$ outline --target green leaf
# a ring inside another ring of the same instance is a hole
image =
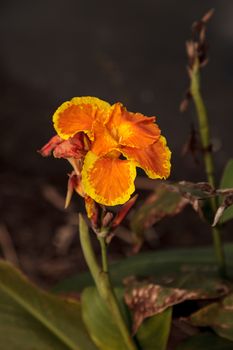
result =
[[[166,348],[171,326],[172,308],[170,308],[161,313],[151,317],[145,320],[140,327],[136,335],[142,349],[145,350],[165,350]]]
[[[211,327],[218,335],[233,341],[233,294],[231,294],[218,303],[213,303],[201,309],[195,313],[190,316],[190,321],[194,326]]]
[[[82,312],[84,321],[89,332],[93,340],[99,349],[104,350],[113,350],[126,349],[126,346],[122,337],[117,327],[113,321],[112,317],[107,307],[100,297],[95,287],[89,287],[84,290],[82,294]],[[136,335],[138,341],[140,345],[140,349],[147,350],[165,350],[169,334],[171,324],[172,308],[170,308],[158,315],[146,319],[140,327]],[[124,313],[126,321],[129,326],[129,321],[127,311],[123,301],[123,289],[116,289],[115,291],[123,313]]]
[[[158,251],[151,253],[142,253],[111,264],[110,270],[112,281],[114,285],[121,285],[122,281],[125,277],[134,275],[143,277],[148,276],[156,276],[157,279],[168,279],[171,277],[178,276],[182,273],[206,271],[207,274],[217,274],[218,268],[217,268],[215,255],[212,247],[206,248],[197,248],[170,250]],[[56,287],[56,291],[61,291],[65,292],[74,291],[80,291],[85,287],[93,285],[93,279],[89,273],[84,273],[77,276],[69,278],[63,281]],[[227,244],[225,247],[226,260],[228,269],[228,274],[233,274],[233,244]]]
[[[73,300],[65,300],[41,290],[32,285],[20,272],[16,270],[9,264],[4,262],[0,262],[0,341],[1,349],[14,350],[66,350],[70,349],[75,350],[95,350],[97,349],[90,339],[82,320],[80,303]]]
[[[227,164],[224,170],[221,181],[220,186],[221,189],[226,188],[233,188],[233,159],[230,159]],[[230,207],[226,209],[222,216],[220,220],[220,223],[224,223],[228,221],[229,220],[233,219],[233,206],[230,206]]]
[[[232,350],[233,348],[233,342],[223,339],[211,333],[201,333],[196,335],[189,338],[177,347],[176,350],[227,350]]]
[[[111,314],[107,306],[99,295],[97,289],[94,287],[89,287],[84,290],[82,294],[82,311],[83,319],[85,323],[91,337],[99,349],[104,350],[112,350],[127,349],[127,347],[116,324],[115,324]],[[127,314],[126,309],[123,302],[123,291],[124,290],[120,289],[115,290],[121,306],[122,311],[125,316],[126,321],[127,319]]]

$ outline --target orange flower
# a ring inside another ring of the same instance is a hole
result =
[[[63,157],[68,158],[73,157],[82,161],[81,173],[82,185],[84,192],[98,203],[111,206],[125,203],[128,200],[135,189],[134,182],[136,175],[136,167],[142,168],[150,178],[168,178],[170,171],[170,159],[171,153],[169,149],[166,145],[166,139],[160,135],[160,130],[155,121],[155,117],[146,117],[139,113],[132,113],[127,111],[120,102],[111,105],[106,102],[94,97],[78,97],[64,103],[58,108],[53,117],[54,125],[58,135],[63,142],[68,142],[68,145],[57,144],[53,147],[54,155],[62,153]],[[68,146],[69,153],[61,152],[56,151],[58,146],[63,150]],[[83,148],[79,148],[82,139],[76,135],[83,135]],[[77,149],[77,157],[75,157],[75,149]],[[77,140],[80,141],[77,147]]]

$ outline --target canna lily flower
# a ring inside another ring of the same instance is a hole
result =
[[[135,189],[134,182],[136,175],[136,167],[142,168],[151,179],[166,178],[170,175],[170,159],[171,153],[166,144],[166,139],[161,135],[159,127],[155,122],[155,117],[147,117],[139,113],[128,112],[121,103],[110,104],[95,97],[77,97],[64,103],[58,108],[53,117],[54,126],[57,134],[49,143],[42,148],[41,154],[47,156],[52,150],[55,157],[62,157],[79,164],[79,170],[84,193],[98,203],[110,206],[126,203]]]

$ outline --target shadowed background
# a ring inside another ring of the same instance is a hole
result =
[[[228,159],[233,155],[232,146],[233,106],[232,101],[233,79],[233,21],[233,4],[227,0],[218,1],[208,0],[204,2],[191,0],[173,1],[169,0],[122,1],[84,1],[66,0],[30,1],[2,0],[0,6],[0,34],[1,38],[0,85],[1,126],[0,131],[0,158],[2,166],[0,203],[2,232],[6,232],[6,240],[11,246],[10,250],[18,264],[33,274],[40,263],[56,259],[59,254],[56,249],[51,253],[51,241],[58,229],[67,230],[67,220],[71,220],[70,237],[70,244],[63,255],[69,254],[75,239],[73,235],[76,220],[71,214],[74,210],[64,214],[62,209],[67,180],[66,173],[71,170],[64,160],[44,159],[36,152],[54,133],[51,118],[54,111],[61,103],[75,96],[96,96],[112,103],[120,101],[131,111],[139,111],[147,116],[155,115],[172,151],[172,180],[185,180],[201,181],[205,180],[202,164],[196,165],[191,156],[181,157],[181,150],[188,137],[191,123],[196,120],[192,104],[185,114],[179,113],[179,104],[188,85],[186,70],[185,42],[190,36],[190,28],[193,21],[199,19],[209,8],[214,7],[216,11],[208,27],[207,37],[210,44],[210,61],[202,75],[202,89],[210,117],[218,179]],[[188,234],[181,239],[183,245],[202,243],[195,237],[193,218],[180,223],[176,221],[168,224],[178,233],[182,230]],[[177,241],[177,236],[168,235],[166,224],[164,245]],[[49,267],[45,266],[43,272],[36,270],[38,274],[47,273]],[[71,264],[77,264],[76,252]],[[8,255],[3,248],[3,256]],[[203,242],[210,241],[208,236]]]

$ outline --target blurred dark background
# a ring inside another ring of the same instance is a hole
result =
[[[186,69],[185,41],[190,37],[191,23],[200,18],[209,8],[215,8],[215,13],[208,27],[208,41],[210,45],[210,60],[202,75],[202,88],[210,119],[215,153],[217,180],[228,159],[232,157],[233,105],[232,101],[233,79],[233,3],[228,0],[215,1],[211,0],[202,1],[188,0],[173,1],[163,0],[125,1],[51,0],[34,2],[27,0],[1,0],[0,5],[0,26],[1,46],[0,69],[0,104],[1,108],[0,149],[1,172],[0,179],[0,236],[1,254],[21,267],[36,279],[45,281],[55,280],[83,266],[76,235],[76,211],[81,207],[77,197],[70,209],[64,214],[63,204],[69,167],[64,160],[44,159],[36,152],[54,133],[51,118],[54,111],[61,103],[75,96],[96,96],[112,103],[120,101],[131,111],[139,111],[146,115],[155,115],[173,153],[171,180],[181,180],[204,181],[205,177],[201,162],[198,166],[191,156],[182,157],[181,152],[189,134],[191,122],[195,122],[195,114],[192,104],[185,114],[179,113],[179,104],[188,85]],[[210,243],[210,235],[205,233],[205,226],[197,224],[197,217],[189,212],[181,221],[174,219],[158,228],[158,246],[167,247],[178,243],[182,246]],[[125,252],[120,243],[112,253],[113,258]]]

